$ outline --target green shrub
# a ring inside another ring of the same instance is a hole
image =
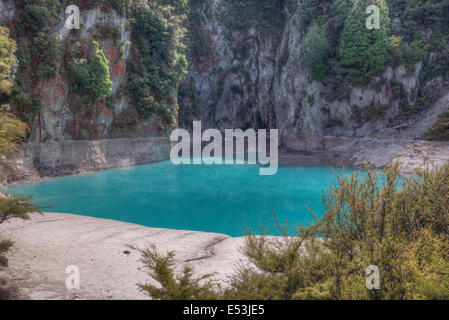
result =
[[[41,100],[38,98],[31,98],[29,93],[28,93],[23,89],[23,85],[19,79],[17,79],[15,84],[14,89],[12,96],[12,103],[15,107],[15,108],[21,115],[22,120],[27,123],[31,123],[39,112],[41,105]]]
[[[284,10],[285,4],[285,0],[265,0],[267,1],[249,0],[244,1],[238,0],[226,0],[224,3],[226,12],[223,16],[224,23],[230,30],[245,31],[251,26],[255,26],[261,34],[263,36],[269,35],[281,29],[285,22],[285,15]]]
[[[88,61],[84,58],[72,58],[67,64],[67,71],[71,80],[70,82],[71,88],[70,86],[71,91],[81,94],[88,94],[90,93],[88,89],[90,84],[91,78],[89,71]]]
[[[384,0],[361,0],[354,3],[353,7],[346,20],[341,36],[339,48],[339,54],[341,58],[341,65],[347,68],[351,68],[357,71],[353,74],[349,75],[349,79],[352,83],[357,84],[367,83],[372,77],[381,74],[386,68],[389,61],[389,55],[388,51],[389,45],[388,41],[389,33],[389,18],[388,7]],[[380,14],[381,28],[370,30],[366,27],[366,8],[372,4],[377,5],[380,9]]]
[[[99,48],[98,42],[93,41],[93,49],[94,53],[88,67],[91,78],[91,90],[95,97],[106,97],[111,95],[112,91],[112,82],[110,79],[110,75],[108,61],[102,49]]]
[[[439,115],[439,119],[435,125],[430,129],[427,135],[427,139],[430,140],[445,141],[449,141],[449,110],[446,110],[446,111]]]
[[[72,53],[74,56],[67,62],[67,75],[70,80],[70,85],[71,91],[93,102],[102,97],[102,98],[109,97],[112,93],[112,83],[110,76],[108,61],[102,50],[98,46],[98,42],[93,41],[91,58],[89,60],[85,58],[78,58],[79,54],[76,49]]]
[[[114,8],[119,14],[123,14],[126,7],[128,1],[126,0],[110,0],[112,8]]]
[[[278,226],[284,236],[276,238],[249,234],[241,251],[253,264],[239,268],[226,289],[221,289],[209,280],[202,287],[200,282],[175,277],[173,253],[160,256],[147,251],[144,256],[151,276],[160,283],[163,287],[140,287],[148,294],[159,299],[171,299],[175,294],[166,294],[181,286],[188,287],[191,282],[195,287],[195,292],[202,292],[201,298],[240,299],[244,300],[261,299],[415,299],[449,299],[449,204],[449,163],[433,171],[428,168],[417,171],[415,176],[401,176],[399,164],[384,169],[383,175],[369,168],[364,175],[359,172],[348,175],[338,175],[336,182],[323,197],[324,215],[310,226]],[[368,266],[378,266],[380,273],[380,289],[370,291],[366,286],[366,270]],[[194,295],[181,297],[185,299],[199,297]]]
[[[34,64],[34,77],[36,81],[53,78],[58,72],[59,68],[59,63],[61,56],[62,51],[62,47],[59,43],[58,36],[55,34],[48,34],[41,32],[39,32],[33,41],[30,50],[31,58]]]
[[[13,86],[12,79],[13,78],[11,73],[13,65],[16,63],[16,58],[15,54],[16,50],[16,42],[9,38],[9,29],[0,27],[0,103],[6,102],[6,98],[2,96],[11,94]]]
[[[316,25],[310,27],[304,42],[304,48],[305,52],[304,59],[305,64],[310,68],[312,79],[317,81],[321,81],[326,77],[330,70],[330,66],[327,60],[331,52],[330,45],[325,32],[324,28],[321,28]]]
[[[46,7],[34,4],[28,5],[24,8],[23,13],[23,27],[32,32],[35,33],[46,30],[49,28],[50,13]]]
[[[9,29],[0,26],[0,158],[7,155],[11,155],[15,150],[17,146],[23,142],[28,131],[28,126],[17,118],[14,114],[10,113],[10,99],[13,92],[12,69],[17,60],[15,55],[16,49],[16,42],[9,38]],[[2,218],[0,212],[0,224]]]
[[[190,60],[200,64],[205,62],[209,59],[213,58],[215,53],[211,36],[205,28],[206,23],[205,18],[206,15],[212,15],[211,8],[211,2],[200,0],[189,0],[189,10],[186,23],[187,23],[188,35],[188,44],[189,58]]]
[[[185,55],[185,47],[182,41],[185,31],[181,24],[185,17],[177,12],[183,8],[155,3],[142,3],[138,2],[132,6],[132,15],[133,19],[132,30],[133,56],[128,62],[129,73],[127,91],[142,118],[148,118],[156,111],[167,125],[175,125],[176,111],[168,106],[168,99],[173,90],[177,88],[180,80],[187,74],[187,61]]]

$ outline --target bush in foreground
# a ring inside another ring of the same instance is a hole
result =
[[[400,176],[400,167],[396,164],[384,170],[383,175],[367,167],[366,175],[359,172],[350,175],[339,175],[337,181],[323,197],[324,215],[309,226],[287,227],[281,228],[284,236],[278,238],[249,234],[241,251],[251,260],[252,265],[238,269],[231,278],[227,287],[223,289],[211,280],[212,275],[194,278],[190,269],[185,269],[182,277],[176,277],[174,269],[175,263],[174,254],[161,255],[153,247],[145,251],[143,260],[151,277],[159,282],[159,287],[150,284],[140,285],[140,289],[157,299],[449,299],[449,205],[449,164],[433,170],[428,168],[417,171],[415,176]],[[380,273],[380,288],[371,290],[366,287],[366,270],[368,266],[378,266]]]

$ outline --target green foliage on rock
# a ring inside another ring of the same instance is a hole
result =
[[[124,11],[127,5],[128,1],[126,0],[110,0],[111,5],[118,13],[122,14]]]
[[[79,51],[75,48],[72,52],[72,56],[67,64],[67,75],[70,80],[71,91],[93,102],[100,98],[104,98],[110,96],[112,93],[112,86],[113,84],[110,78],[109,63],[102,49],[100,49],[97,41],[93,41],[91,45],[92,49],[91,50],[90,59],[79,57]]]
[[[180,6],[167,4],[163,1],[147,3],[139,1],[131,7],[133,20],[132,29],[133,56],[129,61],[128,93],[135,104],[141,117],[147,119],[153,114],[159,115],[167,126],[175,126],[177,112],[170,100],[173,91],[177,89],[180,80],[187,74],[187,61],[185,55],[186,48],[182,42],[185,32],[182,24],[185,19],[182,2]]]
[[[449,110],[446,111],[439,115],[439,119],[435,125],[430,129],[427,135],[427,139],[430,140],[445,141],[449,141]]]
[[[210,275],[206,275],[202,277],[194,278],[192,270],[188,267],[184,267],[182,276],[177,277],[173,269],[176,263],[174,253],[170,252],[165,255],[158,252],[155,246],[152,246],[142,252],[142,261],[149,271],[149,275],[161,284],[161,287],[150,284],[139,284],[140,290],[147,293],[155,299],[172,300],[206,300],[217,299],[219,295],[215,292],[216,284],[210,279]]]
[[[188,32],[187,35],[188,50],[189,60],[199,64],[204,63],[215,56],[214,48],[210,32],[206,28],[206,19],[212,15],[211,2],[202,0],[188,0],[189,8],[186,23]]]
[[[330,70],[330,66],[327,60],[331,52],[331,48],[324,29],[317,26],[318,25],[314,25],[310,27],[305,40],[304,43],[305,52],[304,61],[307,66],[309,66],[311,74],[313,80],[321,81],[326,77]]]
[[[261,34],[262,35],[268,35],[280,29],[285,23],[284,7],[287,1],[283,0],[267,0],[263,1],[255,0],[225,0],[224,3],[225,12],[223,18],[226,25],[230,30],[237,31],[245,31],[252,27],[256,27]]]
[[[445,79],[449,71],[449,50],[448,43],[449,19],[443,12],[449,11],[449,1],[431,0],[422,1],[410,0],[385,0],[380,1],[370,0],[301,0],[299,30],[305,37],[304,45],[305,51],[304,62],[309,68],[312,79],[321,82],[326,89],[324,95],[328,101],[348,100],[350,91],[355,86],[369,86],[373,88],[384,86],[392,88],[394,99],[399,101],[401,116],[411,116],[430,106],[438,97],[438,91],[429,92],[425,85],[429,80],[441,78]],[[374,82],[374,78],[381,75],[389,66],[394,68],[404,66],[409,76],[420,70],[419,75],[420,82],[416,89],[416,103],[411,106],[409,94],[395,78],[388,80],[382,77]],[[317,28],[321,31],[320,39],[329,43],[330,49],[325,58],[310,53],[320,52],[319,47],[311,51],[307,35]],[[380,30],[368,30],[365,25],[370,14],[365,11],[370,4],[380,7]],[[416,65],[421,62],[420,69]]]
[[[11,154],[15,149],[17,145],[23,141],[27,132],[27,126],[11,113],[9,104],[11,95],[13,91],[12,72],[17,60],[15,55],[16,49],[16,44],[14,40],[10,39],[8,29],[0,26],[0,157]]]
[[[17,7],[22,9],[18,13],[13,32],[18,44],[17,56],[18,60],[18,66],[15,78],[13,94],[11,98],[11,105],[15,112],[20,115],[21,119],[31,124],[40,109],[40,99],[33,92],[33,86],[42,81],[54,78],[60,70],[60,62],[62,50],[58,35],[51,32],[55,22],[64,8],[65,1],[57,0],[16,0]]]
[[[112,82],[110,79],[110,74],[109,70],[108,61],[103,51],[99,47],[98,42],[94,41],[93,43],[94,51],[93,56],[90,62],[89,67],[89,71],[92,79],[91,84],[94,95],[98,97],[106,97],[112,94]]]
[[[33,41],[30,51],[33,65],[32,65],[34,73],[34,79],[37,81],[53,78],[59,71],[59,66],[62,50],[57,34],[48,34],[41,32],[39,32]]]
[[[28,126],[17,118],[16,116],[9,112],[9,108],[4,105],[2,110],[0,110],[0,157],[7,156],[13,154],[17,147],[24,142],[26,135],[28,131]]]
[[[209,281],[202,288],[190,278],[183,278],[185,282],[175,276],[173,255],[155,255],[151,252],[145,252],[146,265],[154,279],[158,280],[162,287],[140,287],[148,294],[158,299],[171,299],[176,296],[171,293],[173,288],[195,286],[195,292],[201,292],[203,297],[250,300],[255,299],[349,299],[364,300],[373,299],[398,300],[449,299],[449,203],[449,163],[437,169],[426,168],[417,171],[415,176],[400,176],[400,168],[397,164],[385,169],[382,174],[368,168],[366,174],[339,175],[337,181],[323,197],[324,211],[322,218],[308,226],[278,226],[285,236],[276,237],[249,235],[242,249],[243,254],[253,262],[248,266],[240,267],[224,290]],[[380,289],[370,290],[366,287],[368,265],[379,267]],[[198,297],[192,295],[181,297],[185,299]]]
[[[2,98],[2,95],[11,94],[13,86],[12,78],[12,69],[16,62],[16,58],[15,54],[16,50],[16,43],[9,36],[9,29],[0,26],[0,98]]]
[[[353,7],[346,20],[341,36],[339,51],[342,66],[351,69],[349,80],[353,83],[359,84],[368,82],[372,77],[381,73],[386,69],[389,58],[389,54],[388,50],[389,46],[388,39],[389,35],[390,23],[388,8],[385,0],[360,0],[354,2]],[[376,5],[380,11],[380,29],[368,29],[366,25],[367,18],[366,9],[371,5]]]
[[[50,13],[46,7],[34,4],[26,6],[23,11],[23,27],[27,29],[30,32],[36,33],[40,31],[48,29],[50,17]]]

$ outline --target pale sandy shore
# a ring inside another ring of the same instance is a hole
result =
[[[8,254],[9,268],[0,269],[0,278],[6,278],[9,283],[19,286],[21,297],[27,299],[147,299],[147,296],[138,290],[137,283],[151,281],[140,261],[141,255],[139,250],[152,243],[161,251],[175,251],[180,268],[187,264],[192,267],[196,274],[214,273],[217,280],[226,281],[228,275],[234,272],[236,264],[245,263],[245,259],[238,250],[243,243],[244,238],[232,238],[226,235],[188,231],[149,228],[133,224],[68,214],[47,213],[43,215],[32,215],[31,221],[14,220],[0,225],[0,236],[14,241],[14,246]],[[77,265],[80,271],[80,290],[70,290],[66,289],[66,280],[70,275],[65,273],[68,265]]]

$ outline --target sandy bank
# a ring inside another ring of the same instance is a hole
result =
[[[43,215],[33,215],[31,221],[14,220],[0,225],[0,236],[13,240],[15,244],[8,254],[9,267],[0,271],[0,278],[5,278],[11,283],[19,286],[23,297],[30,299],[147,299],[146,295],[138,291],[136,283],[149,281],[149,277],[142,268],[138,249],[144,248],[148,243],[153,243],[162,251],[175,251],[181,267],[187,263],[197,274],[217,272],[216,279],[225,280],[228,274],[233,273],[235,264],[244,261],[244,257],[237,251],[244,239],[219,234],[149,228],[127,223],[67,214],[47,213]],[[64,273],[68,265],[77,265],[80,271],[80,290],[67,290],[65,284],[68,274]]]

